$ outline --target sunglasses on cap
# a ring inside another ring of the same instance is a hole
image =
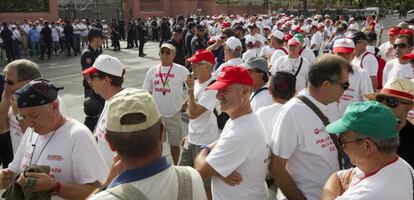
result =
[[[394,44],[393,47],[395,49],[397,49],[397,47],[401,49],[404,49],[408,47],[409,45],[406,43],[397,43],[399,44]]]
[[[377,102],[381,102],[380,103],[385,101],[385,103],[388,107],[392,108],[396,108],[399,104],[412,105],[413,105],[413,102],[400,100],[395,97],[384,96],[382,95],[377,95],[375,99],[376,99]]]
[[[331,83],[336,84],[340,86],[341,86],[344,91],[348,89],[350,85],[350,83],[348,81],[344,83],[342,83],[336,80],[329,80]]]

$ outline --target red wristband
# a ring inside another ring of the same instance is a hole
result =
[[[59,182],[57,180],[53,189],[53,193],[55,193],[59,194],[61,192],[62,184]]]

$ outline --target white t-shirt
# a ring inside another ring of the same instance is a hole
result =
[[[314,51],[318,51],[318,53],[321,49],[321,48],[323,41],[323,37],[320,31],[318,31],[314,33],[311,39],[311,47],[314,43],[315,45],[315,47],[311,50]]]
[[[309,61],[301,56],[297,58],[290,58],[287,55],[280,57],[275,63],[270,70],[271,74],[275,76],[276,72],[281,71],[288,72],[294,75],[297,73],[302,58],[302,65],[299,72],[296,77],[296,91],[300,91],[306,87],[307,80],[307,76],[309,69],[310,65]]]
[[[217,90],[206,90],[207,86],[210,84],[214,77],[211,77],[210,79],[200,84],[196,79],[194,87],[194,96],[198,104],[205,108],[207,110],[196,118],[189,120],[188,130],[188,142],[192,144],[201,145],[207,145],[215,141],[219,138],[219,132],[217,124],[217,118],[213,112],[215,107],[217,106],[218,102],[216,98]]]
[[[281,57],[287,55],[287,51],[288,52],[284,47],[280,47],[282,48],[286,51],[281,50],[283,49],[275,49],[270,58],[270,62],[272,66],[273,66],[276,60]]]
[[[353,72],[349,77],[349,81],[350,85],[348,89],[343,93],[338,103],[339,115],[340,117],[344,113],[348,105],[354,102],[360,102],[368,100],[364,95],[364,94],[368,93],[372,93],[373,91],[372,83],[368,75],[365,71],[358,67],[353,65],[352,68],[353,68]]]
[[[281,108],[279,112],[273,128],[270,144],[273,154],[278,156],[284,159],[288,159],[286,168],[300,190],[308,200],[313,200],[320,199],[321,190],[329,176],[333,173],[339,170],[339,165],[337,157],[337,150],[329,134],[327,133],[324,125],[318,116],[305,104],[300,100],[296,98],[292,98]],[[308,91],[304,90],[298,94],[305,96],[317,106],[323,113],[327,113],[328,107],[322,104],[309,95]]]
[[[221,64],[212,74],[215,80],[216,79],[218,78],[218,74],[222,71],[223,67],[228,66],[238,66],[242,64],[243,64],[243,59],[241,58],[233,58],[231,59],[226,62]]]
[[[94,135],[97,139],[97,147],[99,152],[102,156],[104,160],[107,167],[111,169],[113,157],[115,153],[110,149],[109,145],[106,140],[105,137],[106,130],[107,114],[109,103],[110,100],[106,100],[105,103],[104,107],[99,118],[93,133]]]
[[[64,125],[58,128],[54,134],[52,132],[45,135],[39,135],[30,128],[28,128],[23,136],[21,144],[13,160],[9,165],[9,169],[16,173],[22,172],[25,167],[31,164],[46,165],[51,167],[51,174],[58,182],[82,184],[92,183],[96,181],[103,181],[106,177],[108,170],[102,158],[97,149],[96,144],[89,129],[81,123],[73,119],[69,119]],[[54,195],[52,199],[63,199]]]
[[[351,182],[347,190],[340,196],[336,198],[337,200],[360,199],[391,200],[389,199],[408,200],[413,200],[413,178],[414,171],[411,166],[407,163],[402,158],[398,158],[396,161],[386,166],[379,171],[373,175],[364,178],[365,176],[363,172],[359,168],[355,168],[356,173],[352,177]],[[343,176],[344,171],[339,171],[337,176]]]
[[[52,37],[53,42],[58,42],[59,40],[59,29],[58,31],[57,27],[53,27],[52,29],[51,27]]]
[[[398,58],[395,58],[387,62],[384,68],[383,75],[383,84],[387,83],[387,81],[393,78],[401,79],[405,79],[410,80],[414,78],[414,68],[412,68],[410,63],[404,64],[402,64],[400,63]]]
[[[264,57],[267,59],[268,58],[270,58],[275,50],[274,48],[269,46],[268,44],[267,46],[263,47],[259,54],[259,56]]]
[[[189,73],[188,69],[181,65],[174,63],[172,67],[170,66],[163,66],[159,65],[151,67],[147,72],[143,85],[143,88],[150,92],[152,94],[162,116],[167,118],[175,116],[181,109],[183,101],[183,86],[187,77]]]
[[[229,176],[234,171],[240,173],[243,179],[238,186],[229,186],[219,178],[213,175],[211,184],[212,188],[213,199],[218,200],[236,199],[241,200],[262,200],[267,199],[267,187],[265,182],[269,153],[267,136],[262,123],[255,113],[250,113],[233,120],[231,119],[228,120],[214,149],[211,151],[206,160],[211,167],[221,175],[225,177]]]
[[[303,47],[302,53],[299,55],[305,58],[311,63],[316,59],[316,57],[314,53],[312,51],[307,45],[304,49]]]
[[[284,104],[275,103],[274,104],[267,106],[262,107],[257,110],[256,113],[263,123],[264,127],[265,125],[266,133],[268,134],[268,138],[270,142],[272,132],[274,117],[276,117],[278,112],[283,105]]]
[[[259,108],[270,105],[274,102],[273,101],[271,94],[269,92],[269,86],[267,83],[260,89],[264,88],[260,92],[255,95],[255,91],[254,93],[253,91],[250,97],[250,104],[253,112],[256,112]],[[265,88],[267,89],[264,89]]]
[[[244,62],[247,62],[250,58],[257,57],[257,50],[255,49],[247,49],[249,50],[245,50],[247,51],[243,53],[242,58]]]
[[[354,58],[352,61],[352,65],[354,65],[360,67],[365,70],[368,74],[370,76],[377,76],[378,66],[378,62],[375,56],[369,53],[365,56],[363,60],[361,60],[363,56],[368,52],[366,51],[363,53],[358,57],[354,57]]]
[[[81,33],[81,25],[79,24],[73,24],[72,27],[73,25],[74,32],[72,33],[80,35]]]
[[[86,37],[87,36],[89,31],[88,32],[88,28],[85,24],[81,23],[80,22],[79,27],[81,32],[81,36],[84,37]]]
[[[381,45],[380,44],[379,51],[380,49],[379,54],[386,62],[387,60],[387,62],[395,57],[396,51],[392,46],[390,42],[388,41],[386,42]],[[387,54],[388,50],[390,53]]]
[[[13,112],[11,107],[10,106],[8,114],[9,124],[9,129],[11,138],[13,153],[13,155],[15,155],[19,147],[23,134],[24,134],[20,127],[19,123],[16,119],[15,115],[13,115]],[[62,99],[58,96],[59,104],[59,110],[63,115],[66,111],[66,108],[64,103]]]
[[[132,182],[132,185],[144,194],[147,199],[156,199],[160,200],[177,199],[178,197],[178,179],[173,164],[170,167],[161,172],[157,174],[144,179],[138,181]],[[204,188],[203,182],[198,172],[194,169],[190,167],[186,167],[189,169],[191,175],[192,191],[192,199],[197,200],[206,200],[207,198]],[[119,199],[114,196],[106,191],[103,191],[90,198],[90,200],[110,200]]]

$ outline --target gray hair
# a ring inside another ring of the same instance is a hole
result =
[[[391,154],[396,152],[400,142],[399,139],[399,137],[384,139],[378,139],[370,137],[368,137],[358,134],[358,137],[357,135],[356,140],[362,140],[367,138],[373,141],[375,144],[379,152],[385,154]]]
[[[26,80],[33,80],[39,78],[41,78],[41,74],[39,68],[39,66],[35,63],[29,60],[24,59],[21,59],[10,62],[4,69],[5,72],[11,70],[15,70],[17,80],[19,81]]]
[[[210,73],[211,72],[215,71],[214,70],[214,64],[207,61],[203,61],[205,60],[201,61],[200,60],[199,64],[205,64],[209,66]]]
[[[241,48],[239,50],[238,48],[234,49],[228,48],[229,52],[231,53],[233,58],[240,58],[242,57],[242,53]]]

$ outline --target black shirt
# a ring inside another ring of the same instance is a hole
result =
[[[176,42],[175,40],[171,39],[166,42],[172,45],[176,48],[176,55],[174,59],[174,63],[176,63],[185,66],[185,54],[184,49],[183,42]]]
[[[401,129],[399,134],[400,144],[397,150],[397,154],[413,167],[414,167],[414,125],[407,121],[407,124]]]
[[[82,71],[92,66],[96,59],[101,53],[99,50],[95,50],[90,46],[88,46],[88,47],[84,49],[81,55],[81,63]],[[91,89],[89,85],[85,79],[83,81],[83,86],[86,88]]]

